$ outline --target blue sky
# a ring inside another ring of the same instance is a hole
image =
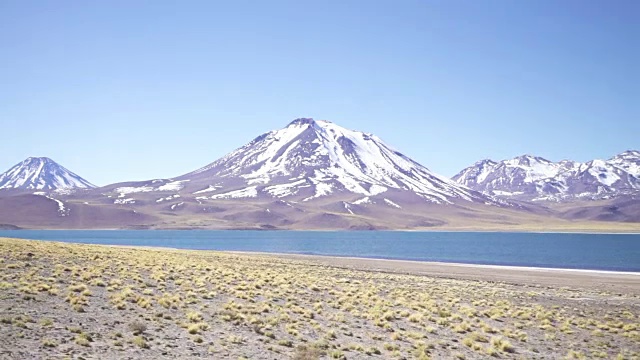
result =
[[[553,0],[521,1],[494,0],[442,1],[41,1],[4,0],[0,2],[0,124],[0,172],[29,156],[48,156],[96,184],[177,176],[213,161],[268,130],[282,128],[297,116],[326,119],[348,128],[371,132],[437,173],[450,176],[481,158],[505,159],[529,152],[552,160],[606,158],[625,150],[640,148],[640,1]]]

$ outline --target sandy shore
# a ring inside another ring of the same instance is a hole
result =
[[[261,252],[233,251],[223,251],[223,253],[238,254],[249,256],[263,256],[286,259],[306,261],[320,265],[359,270],[414,275],[421,275],[441,278],[495,282],[501,282],[520,285],[555,287],[566,287],[622,293],[640,294],[640,272],[630,272],[582,269],[567,269],[469,264],[368,258]],[[160,247],[140,246],[106,245],[105,246],[134,249],[138,248],[177,251],[182,249]]]
[[[626,272],[576,269],[563,269],[505,266],[482,265],[383,259],[344,257],[273,253],[229,252],[251,256],[252,254],[289,259],[310,261],[319,264],[360,270],[431,276],[441,278],[501,282],[513,284],[554,287],[566,287],[624,293],[640,294],[640,272]]]

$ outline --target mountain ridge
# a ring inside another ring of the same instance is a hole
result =
[[[640,153],[636,150],[627,150],[606,160],[595,159],[582,163],[570,160],[555,162],[540,157],[529,155],[522,155],[511,159],[496,161],[486,159],[475,163],[459,172],[452,179],[458,183],[485,194],[529,201],[540,201],[544,200],[561,201],[580,199],[590,199],[594,200],[622,196],[640,191]]]

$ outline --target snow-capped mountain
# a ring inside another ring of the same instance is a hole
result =
[[[29,157],[0,175],[0,189],[52,190],[79,189],[94,188],[95,186],[86,180],[65,168],[54,161],[46,157]]]
[[[611,164],[615,166],[624,170],[630,174],[638,178],[640,177],[640,151],[629,150],[615,156],[607,161]]]
[[[200,199],[258,198],[262,197],[287,198],[305,201],[333,196],[356,198],[365,203],[374,195],[395,204],[394,199],[386,199],[390,194],[410,196],[434,203],[452,203],[459,200],[487,203],[493,203],[492,199],[459,185],[445,177],[437,175],[386,144],[374,135],[346,129],[328,121],[301,118],[295,120],[283,129],[265,133],[244,146],[207,166],[177,178],[177,180],[189,180],[188,185]]]
[[[458,183],[486,194],[528,200],[561,200],[581,198],[586,199],[601,199],[640,192],[640,152],[633,150],[628,150],[608,160],[593,160],[583,163],[565,160],[558,162],[552,162],[543,158],[525,155],[508,160],[497,162],[490,160],[483,160],[463,170],[452,178]]]
[[[594,221],[638,222],[640,152],[628,151],[606,161],[596,160],[585,163],[566,161],[555,163],[538,157],[524,156],[501,162],[486,160],[466,169],[453,180],[437,175],[391,147],[374,135],[346,129],[330,122],[301,118],[282,129],[268,132],[216,161],[193,172],[174,178],[122,182],[95,188],[90,183],[46,158],[29,158],[0,176],[0,227],[82,229],[352,229],[512,229],[517,230],[524,226],[538,227],[549,222],[565,230],[574,219]],[[609,196],[614,198],[598,202],[565,204],[525,204],[510,200],[579,198],[586,195],[601,199]],[[94,188],[81,191],[67,191],[75,188]],[[626,192],[632,193],[630,197],[616,196]]]

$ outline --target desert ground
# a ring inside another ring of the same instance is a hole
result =
[[[147,359],[170,358],[258,359],[484,359],[492,357],[500,359],[640,359],[640,274],[499,268],[356,259],[86,245],[0,238],[0,359]]]

